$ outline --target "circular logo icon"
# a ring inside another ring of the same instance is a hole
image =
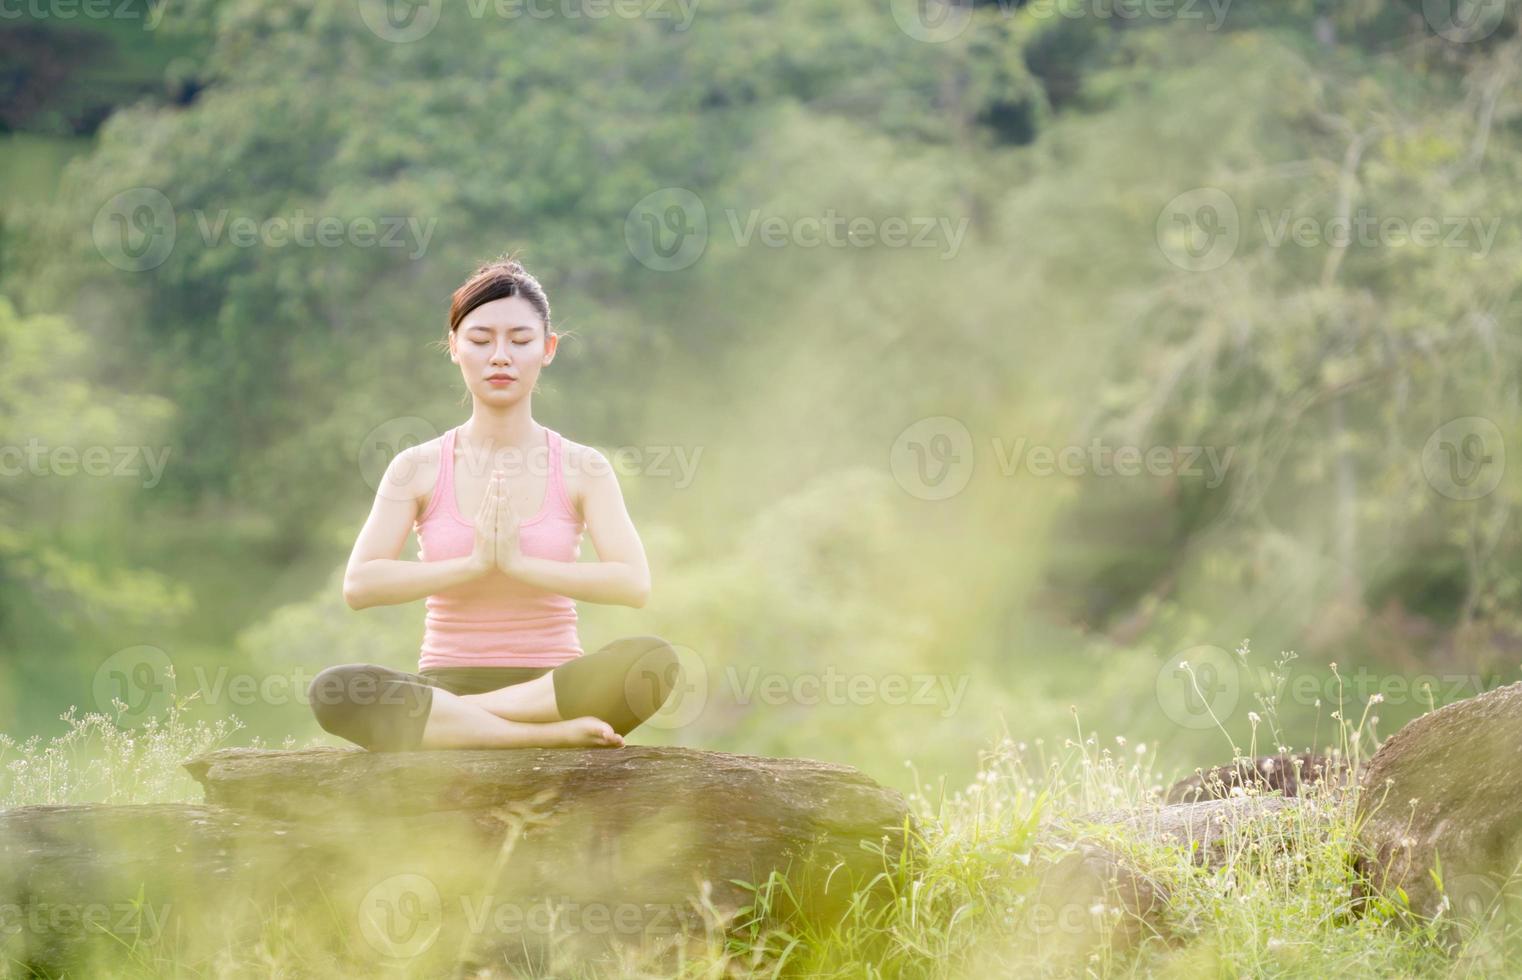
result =
[[[1461,919],[1474,923],[1482,923],[1490,919],[1499,908],[1503,896],[1498,878],[1485,874],[1469,873],[1452,876],[1444,876],[1443,893],[1454,918]]]
[[[684,269],[694,264],[705,251],[708,238],[708,225],[705,205],[696,194],[684,188],[668,187],[650,193],[634,205],[626,216],[624,231],[626,246],[638,262],[652,270],[666,272]]]
[[[1170,720],[1183,727],[1193,729],[1207,729],[1226,722],[1235,710],[1239,696],[1240,682],[1237,663],[1230,653],[1218,647],[1203,645],[1190,648],[1168,658],[1157,673],[1156,694],[1159,705]]]
[[[438,23],[442,6],[442,0],[357,0],[360,15],[367,28],[380,39],[395,43],[406,43],[418,40],[429,34]]]
[[[942,500],[960,493],[970,481],[974,467],[974,452],[972,434],[960,420],[950,416],[934,416],[918,420],[903,430],[895,440],[890,450],[890,467],[896,481],[911,495],[923,500]]]
[[[952,40],[964,32],[972,20],[972,4],[953,0],[890,0],[890,10],[897,26],[904,34],[915,40],[930,43],[941,43]]]
[[[371,429],[361,441],[356,452],[356,460],[362,476],[372,491],[387,499],[402,500],[408,497],[407,488],[415,474],[412,464],[399,465],[388,480],[386,474],[394,458],[404,451],[440,436],[437,428],[427,420],[413,415],[391,419]]]
[[[1422,7],[1424,19],[1431,30],[1446,40],[1456,43],[1469,43],[1482,40],[1494,32],[1504,17],[1506,0],[1423,0]]]
[[[149,645],[139,645],[121,649],[110,656],[95,670],[92,692],[97,709],[106,714],[115,715],[129,723],[138,723],[159,715],[174,703],[175,685],[172,662],[165,650]]]
[[[691,647],[681,644],[672,644],[674,659],[664,646],[655,647],[634,662],[625,677],[625,699],[630,708],[646,720],[643,724],[655,728],[673,730],[687,726],[696,720],[705,708],[709,693],[709,677],[703,658]]]
[[[150,187],[137,187],[118,193],[97,210],[92,229],[94,243],[99,253],[112,265],[125,271],[138,272],[150,270],[162,264],[172,252],[176,235],[175,213],[172,204],[162,192]]]
[[[1221,189],[1206,187],[1186,191],[1169,201],[1157,218],[1155,229],[1156,242],[1164,255],[1175,266],[1190,271],[1209,271],[1220,267],[1232,258],[1238,246],[1240,235],[1240,222],[1235,202]]]
[[[375,951],[387,959],[406,960],[422,954],[435,942],[442,928],[442,902],[438,889],[431,880],[419,874],[404,873],[388,877],[368,890],[360,903],[358,921],[361,934]]]
[[[1505,469],[1505,446],[1499,427],[1489,420],[1475,415],[1452,420],[1437,429],[1428,439],[1422,450],[1421,463],[1426,480],[1437,492],[1452,499],[1465,501],[1479,499],[1493,492],[1499,484]]]

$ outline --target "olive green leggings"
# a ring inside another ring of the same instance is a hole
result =
[[[609,723],[621,736],[628,733],[660,709],[678,682],[680,665],[672,645],[658,636],[639,635],[613,641],[594,653],[586,654],[555,667],[478,667],[432,668],[413,674],[374,664],[346,664],[326,668],[314,678],[306,695],[321,728],[372,751],[406,751],[419,748],[436,687],[460,695],[478,694],[529,681],[548,673],[552,675],[557,711],[563,720],[591,715]]]

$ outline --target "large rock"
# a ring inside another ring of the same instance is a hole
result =
[[[1449,905],[1476,911],[1487,904],[1522,856],[1522,686],[1517,683],[1445,706],[1411,721],[1384,742],[1362,772],[1358,814],[1363,854],[1358,866],[1373,888],[1399,901],[1397,889],[1403,890],[1413,911],[1425,916],[1436,915],[1444,900],[1429,871],[1440,866]]]
[[[692,895],[703,880],[712,883],[715,903],[737,908],[751,901],[730,879],[758,882],[792,864],[827,869],[842,865],[829,895],[844,901],[855,880],[883,871],[882,860],[861,846],[887,844],[896,855],[903,846],[907,808],[903,797],[848,767],[801,759],[781,759],[680,748],[631,746],[620,749],[408,752],[382,753],[335,749],[276,752],[236,749],[216,752],[186,765],[204,788],[208,804],[306,825],[308,837],[359,832],[395,835],[417,846],[446,841],[454,848],[469,842],[493,855],[507,827],[522,825],[512,858],[515,880],[534,889],[560,889],[577,877],[601,893],[677,903]]]
[[[544,969],[553,950],[579,961],[631,947],[675,950],[691,938],[750,917],[757,903],[751,887],[776,877],[771,916],[831,921],[882,871],[891,871],[916,837],[905,800],[853,769],[819,762],[633,745],[619,749],[374,753],[339,748],[295,751],[224,750],[186,765],[205,788],[206,806],[32,807],[0,813],[0,903],[36,920],[34,909],[75,908],[57,924],[47,917],[4,951],[38,969],[79,968],[79,907],[88,902],[123,913],[141,893],[149,914],[138,933],[173,934],[184,962],[209,961],[227,947],[255,947],[272,919],[305,962],[337,976],[396,966],[444,975],[462,964],[504,962]],[[867,900],[887,900],[880,880]]]
[[[1210,869],[1223,865],[1249,841],[1275,841],[1281,848],[1291,849],[1301,837],[1302,799],[1279,796],[1252,795],[1093,813],[1052,823],[1037,839],[1032,864],[1037,887],[1025,905],[1024,930],[1043,961],[1083,964],[1099,946],[1120,953],[1151,937],[1169,937],[1165,918],[1169,897],[1167,890],[1126,854],[1130,847],[1177,849],[1193,863]]]

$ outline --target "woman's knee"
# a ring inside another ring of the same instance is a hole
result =
[[[373,683],[375,664],[343,664],[328,667],[318,673],[307,688],[307,699],[319,724],[324,730],[336,734],[338,729],[342,727],[341,719],[363,700],[357,695],[367,684]]]
[[[680,662],[673,645],[656,635],[636,635],[614,640],[594,653],[569,662],[554,671],[557,704],[563,717],[594,715],[608,721],[620,734],[624,734],[656,713],[679,685],[681,674]]]
[[[647,679],[650,691],[657,692],[658,700],[651,713],[661,707],[680,682],[681,664],[674,647],[661,637],[651,635],[636,638],[645,646],[645,651],[638,663],[638,668]]]
[[[319,672],[308,687],[307,697],[317,722],[324,730],[369,748],[393,741],[389,732],[396,728],[413,729],[426,719],[431,690],[412,675],[376,664],[357,663],[332,666]]]
[[[612,650],[621,661],[621,673],[631,706],[641,713],[652,714],[659,709],[679,683],[680,673],[680,662],[673,645],[660,636],[647,634],[621,638],[610,643],[606,649]]]

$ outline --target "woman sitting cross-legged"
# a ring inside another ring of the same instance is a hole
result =
[[[587,655],[580,649],[574,600],[643,607],[651,587],[647,560],[610,464],[598,450],[570,442],[532,418],[531,395],[540,371],[552,361],[558,341],[542,287],[517,261],[507,257],[484,265],[454,293],[447,343],[474,401],[471,418],[438,438],[405,450],[391,460],[349,560],[344,581],[345,600],[355,609],[427,599],[419,672],[409,673],[369,663],[328,667],[313,680],[307,696],[321,727],[371,750],[623,745],[623,736],[657,712],[678,684],[679,664],[673,647],[656,635],[629,636]],[[582,531],[590,533],[599,561],[577,562]],[[419,562],[397,558],[411,530],[420,541]]]

